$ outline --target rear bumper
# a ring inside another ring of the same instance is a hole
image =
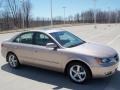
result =
[[[7,54],[7,49],[5,48],[1,48],[1,54],[5,59]]]
[[[92,67],[91,69],[93,78],[99,78],[106,77],[110,76],[115,73],[118,67],[119,62],[111,66],[107,67]]]

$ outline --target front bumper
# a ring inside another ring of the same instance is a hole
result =
[[[119,62],[117,62],[117,63],[111,66],[105,67],[92,67],[91,69],[93,78],[99,78],[106,77],[110,76],[116,72],[118,67]]]

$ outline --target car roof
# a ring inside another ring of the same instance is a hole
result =
[[[37,32],[50,33],[62,31],[66,31],[62,29],[41,29],[43,30],[37,29],[33,29],[35,30],[29,30],[32,31]]]

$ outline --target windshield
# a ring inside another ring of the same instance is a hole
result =
[[[50,35],[51,35],[64,47],[68,48],[77,46],[82,44],[86,42],[82,40],[76,36],[69,32],[65,31],[61,31],[59,32],[50,33]]]

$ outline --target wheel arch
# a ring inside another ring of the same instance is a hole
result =
[[[88,69],[91,75],[92,78],[92,71],[89,65],[83,61],[79,60],[72,60],[68,62],[65,67],[64,72],[66,75],[67,73],[67,68],[69,65],[70,64],[76,62],[84,64]]]
[[[8,63],[8,59],[7,58],[9,54],[14,54],[16,57],[16,54],[14,52],[10,51],[9,50],[6,54],[6,60]]]

